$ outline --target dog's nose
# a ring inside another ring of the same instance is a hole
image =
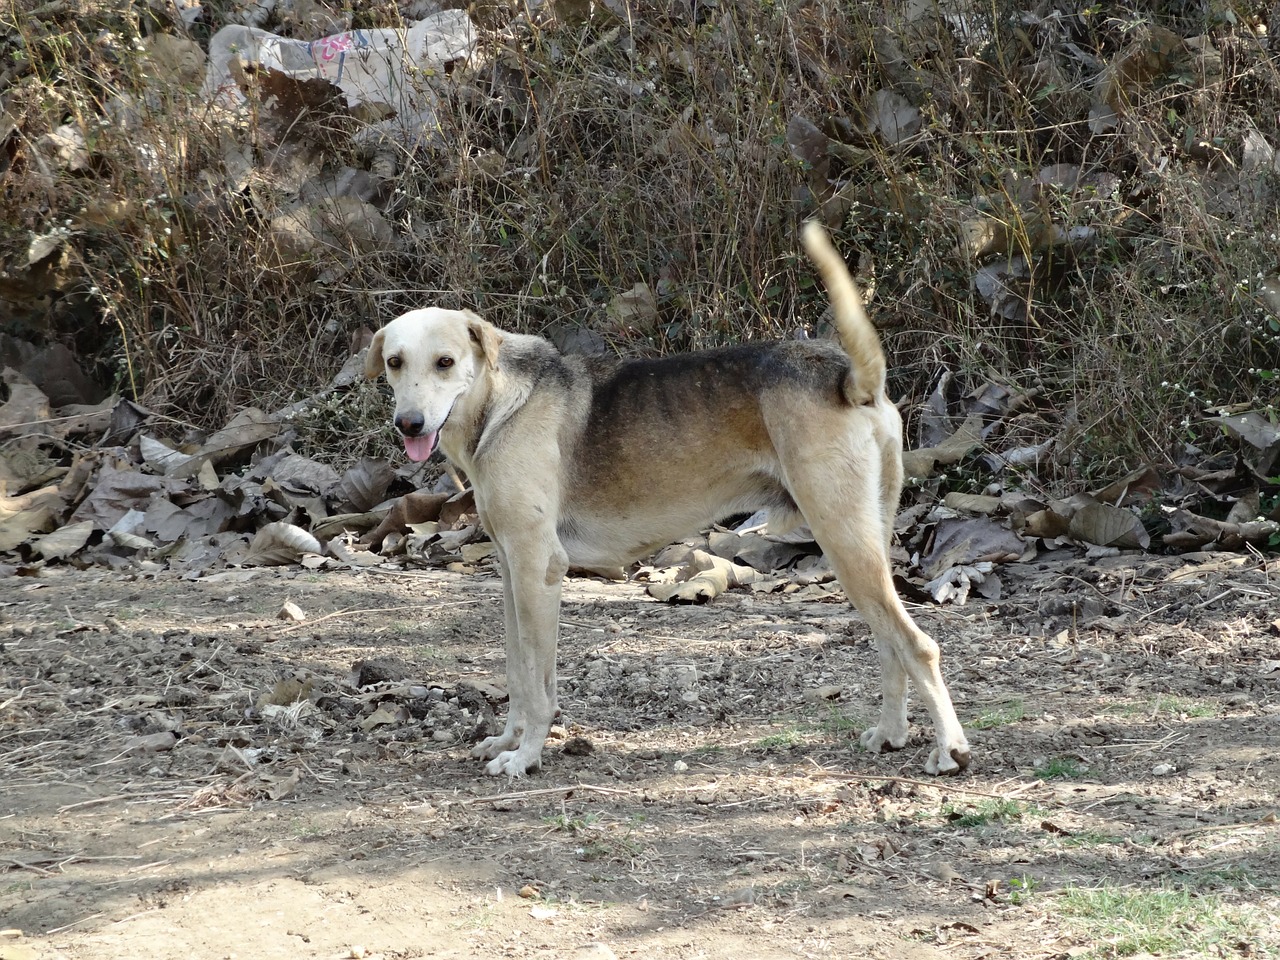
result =
[[[420,412],[409,412],[407,413],[397,413],[394,419],[394,424],[404,437],[415,437],[422,434],[425,423],[425,417]]]

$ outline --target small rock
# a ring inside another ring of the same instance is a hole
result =
[[[410,666],[403,661],[391,658],[376,658],[378,659],[360,660],[353,663],[349,680],[351,685],[358,688],[381,682],[398,682],[406,680],[412,673]]]
[[[955,870],[951,864],[944,861],[938,861],[927,868],[928,873],[940,881],[949,884],[959,881],[963,881],[963,877]]]
[[[1159,777],[1167,776],[1176,772],[1176,766],[1172,764],[1163,762],[1154,766],[1152,770],[1153,775]]]
[[[842,688],[840,685],[830,684],[825,685],[806,691],[803,696],[803,699],[809,702],[817,702],[830,701],[839,699],[842,693]]]
[[[674,687],[681,690],[688,690],[698,683],[698,672],[696,667],[690,663],[673,666],[671,679]]]
[[[755,902],[755,892],[754,887],[746,887],[730,894],[721,901],[721,906],[730,909],[739,909],[752,906]]]
[[[594,745],[590,740],[582,736],[576,736],[568,738],[565,743],[562,749],[564,754],[571,756],[586,756],[594,753]]]
[[[580,960],[618,960],[617,955],[613,950],[604,944],[597,942],[579,946],[574,952],[574,957]]]
[[[301,622],[306,619],[306,615],[298,605],[292,601],[286,601],[277,614],[277,619]]]
[[[161,733],[132,737],[125,745],[123,752],[127,754],[152,753],[172,750],[177,742],[177,735],[169,730]]]
[[[673,772],[680,773],[686,772],[689,769],[687,764],[684,761],[676,760],[672,767]]]

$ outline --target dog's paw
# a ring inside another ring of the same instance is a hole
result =
[[[514,750],[501,753],[495,757],[486,765],[485,772],[491,776],[504,776],[513,779],[541,769],[541,751]]]
[[[495,758],[501,754],[514,751],[519,745],[520,740],[519,736],[505,731],[502,735],[489,737],[479,743],[472,749],[471,754],[472,758],[488,760]]]
[[[971,759],[969,743],[962,741],[958,744],[949,746],[945,751],[943,747],[936,747],[930,754],[925,765],[926,772],[932,775],[950,775],[959,773],[968,767]]]
[[[858,740],[861,746],[871,752],[883,752],[900,750],[905,746],[907,739],[907,730],[886,731],[882,724],[865,730]]]

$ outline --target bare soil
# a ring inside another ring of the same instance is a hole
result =
[[[0,581],[0,911],[0,958],[538,957],[785,958],[802,957],[1052,957],[1134,952],[1067,910],[1068,891],[1103,886],[1132,891],[1178,890],[1251,918],[1215,941],[1213,956],[1260,956],[1280,950],[1280,826],[1276,823],[1280,729],[1280,566],[1250,556],[1203,554],[1179,557],[1058,558],[1005,568],[1000,602],[914,611],[945,648],[944,669],[974,748],[974,766],[958,778],[934,780],[921,773],[931,730],[918,726],[908,750],[879,757],[859,751],[855,736],[877,712],[878,670],[863,621],[836,596],[731,593],[702,608],[659,605],[634,584],[567,580],[560,662],[562,718],[539,775],[508,783],[485,777],[468,744],[501,721],[503,676],[499,582],[493,571],[233,571],[197,581],[67,569]],[[276,617],[287,600],[303,610],[301,623]],[[1184,931],[1192,951],[1203,930]]]

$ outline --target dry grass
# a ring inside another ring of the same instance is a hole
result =
[[[796,223],[820,208],[875,291],[874,308],[893,356],[893,390],[914,406],[946,368],[968,386],[992,380],[1040,388],[1040,431],[1065,435],[1053,480],[1077,485],[1145,460],[1174,462],[1185,443],[1213,441],[1198,423],[1207,404],[1273,409],[1280,334],[1258,291],[1280,258],[1275,174],[1240,170],[1247,131],[1280,144],[1274,113],[1256,109],[1280,96],[1280,82],[1262,29],[1262,5],[1150,5],[955,4],[956,16],[818,2],[751,2],[588,19],[486,14],[481,60],[429,81],[444,91],[437,146],[362,148],[353,137],[364,121],[324,96],[284,105],[268,84],[241,125],[230,126],[199,103],[192,77],[157,84],[143,48],[176,28],[134,3],[44,4],[14,0],[0,49],[16,64],[2,80],[15,121],[0,231],[0,255],[18,264],[32,236],[67,230],[66,260],[53,297],[20,314],[34,335],[68,339],[154,408],[198,424],[220,424],[240,405],[278,406],[322,388],[346,358],[354,334],[424,300],[478,308],[503,326],[554,334],[589,327],[622,352],[662,352],[813,329],[824,305],[795,244]],[[386,169],[398,170],[377,201],[400,240],[370,253],[338,242],[301,260],[272,240],[271,221],[298,206],[299,170]],[[1162,29],[1191,40],[1128,86],[1121,125],[1095,133],[1087,121],[1107,72]],[[867,127],[876,91],[891,90],[919,111],[920,133],[898,142]],[[74,173],[58,167],[40,139],[67,122],[86,133],[94,160]],[[977,270],[1014,257],[1022,262],[1003,301],[994,305],[974,287]],[[607,306],[638,282],[655,291],[657,315],[619,323]],[[966,223],[984,223],[1004,237],[996,251],[965,250]],[[396,25],[397,13],[383,4],[355,10],[360,26]],[[1036,179],[1056,165],[1080,166],[1081,182],[1046,186]],[[796,149],[798,117],[820,132],[819,148]],[[1045,245],[1046,229],[1087,232],[1087,241]],[[346,422],[343,432],[357,449],[375,427]],[[268,28],[305,36],[300,25],[271,21]]]

